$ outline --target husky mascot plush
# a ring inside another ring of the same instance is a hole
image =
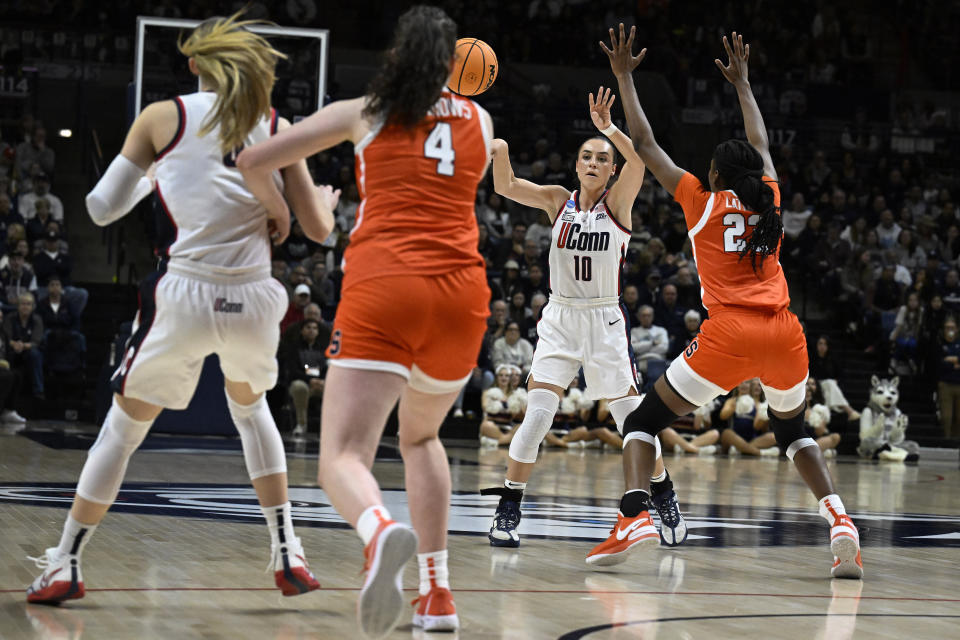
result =
[[[857,450],[859,455],[864,458],[891,461],[918,460],[919,444],[905,439],[905,434],[909,421],[908,416],[902,413],[897,406],[899,398],[899,377],[888,379],[881,379],[874,375],[871,379],[872,386],[869,405],[860,413],[860,444]]]

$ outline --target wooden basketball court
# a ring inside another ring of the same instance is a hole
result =
[[[960,609],[960,476],[956,463],[878,464],[843,458],[829,462],[847,507],[860,528],[866,577],[863,582],[831,580],[828,529],[816,512],[816,503],[786,459],[665,457],[692,533],[686,545],[676,549],[661,547],[602,572],[588,568],[583,556],[610,528],[622,488],[620,453],[608,450],[545,451],[528,489],[519,549],[491,549],[485,536],[496,499],[477,496],[478,489],[502,482],[507,450],[478,450],[473,442],[448,443],[455,493],[451,512],[450,571],[464,638],[596,640],[615,638],[956,638]],[[316,443],[289,447],[288,456],[294,517],[312,568],[324,589],[294,598],[282,598],[265,569],[269,559],[269,538],[246,475],[238,440],[152,436],[132,458],[120,499],[97,530],[83,557],[87,597],[56,607],[26,605],[24,591],[38,571],[27,558],[56,543],[93,430],[32,427],[26,433],[0,436],[0,638],[204,638],[257,639],[358,638],[355,605],[363,560],[359,539],[337,516],[316,484]],[[392,514],[406,519],[402,466],[395,448],[385,440],[375,468]],[[456,636],[413,631],[407,618],[390,638]],[[410,563],[404,584],[415,599],[416,565]]]

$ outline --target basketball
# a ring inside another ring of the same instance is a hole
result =
[[[496,55],[491,47],[481,40],[474,38],[462,38],[457,41],[455,50],[456,59],[448,88],[455,93],[466,96],[474,96],[485,92],[493,85],[498,73],[498,64]]]

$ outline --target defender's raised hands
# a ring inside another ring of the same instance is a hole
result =
[[[608,88],[606,89],[602,86],[598,88],[596,100],[593,93],[589,93],[589,103],[591,119],[596,127],[602,132],[612,124],[611,115],[611,107],[617,97]]]
[[[626,37],[624,23],[619,23],[619,39],[612,28],[608,29],[611,45],[610,49],[602,40],[599,44],[609,58],[612,70],[615,75],[629,74],[636,68],[646,55],[646,48],[642,49],[636,56],[632,56],[632,47],[636,31],[636,26],[631,27],[629,37]]]
[[[749,44],[744,45],[742,35],[734,31],[731,36],[732,44],[725,35],[722,39],[723,45],[726,51],[728,58],[728,64],[724,65],[720,59],[715,59],[715,63],[727,80],[733,84],[744,83],[748,82],[748,70]]]

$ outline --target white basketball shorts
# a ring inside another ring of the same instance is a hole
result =
[[[582,366],[586,383],[585,396],[590,399],[613,399],[626,396],[631,388],[640,388],[628,336],[626,318],[616,298],[599,299],[595,302],[551,296],[543,311],[541,319],[537,326],[538,340],[533,359],[530,375],[535,381],[567,388]]]
[[[188,406],[198,382],[204,359],[211,354],[218,354],[224,377],[236,382],[247,382],[256,394],[275,386],[278,372],[276,356],[280,335],[279,326],[288,306],[288,296],[283,285],[271,277],[268,268],[244,278],[199,277],[195,274],[186,275],[171,264],[166,270],[154,272],[141,283],[139,309],[121,361],[111,380],[113,390],[119,394],[171,409],[183,409]]]

